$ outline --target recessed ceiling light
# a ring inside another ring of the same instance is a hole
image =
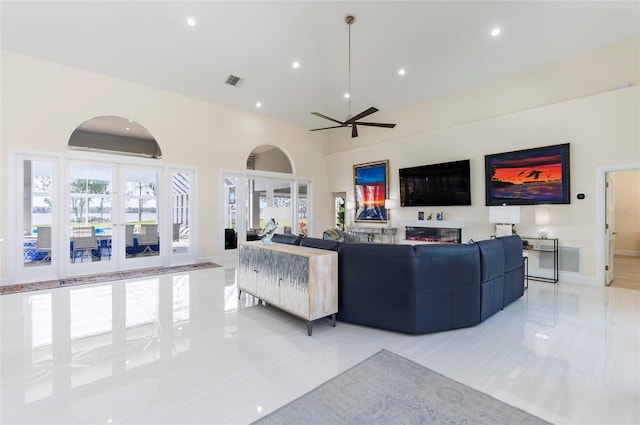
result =
[[[404,69],[399,69],[398,72],[399,75],[402,76],[406,74],[406,70]]]
[[[294,61],[292,65],[294,69],[296,69],[300,67],[300,66],[299,62],[295,61]]]
[[[125,128],[126,131],[130,131],[130,128],[128,127]]]
[[[196,22],[194,18],[190,17],[188,17],[186,21],[188,26],[194,27],[196,24]]]
[[[345,93],[344,96],[345,99],[349,99],[350,98],[350,94],[349,93]]]
[[[256,102],[256,107],[260,108],[262,107],[262,103],[260,102]]]
[[[496,36],[497,36],[501,33],[501,29],[496,27],[497,28],[492,29],[491,34],[491,35],[495,37]]]

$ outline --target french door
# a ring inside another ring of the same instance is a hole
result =
[[[68,233],[63,234],[64,246],[69,246],[65,261],[66,275],[73,275],[158,266],[162,265],[160,234],[160,194],[162,169],[158,167],[146,167],[116,164],[73,161],[68,164],[66,222],[62,229],[68,229]]]
[[[267,222],[273,219],[277,225],[275,233],[289,233],[305,236],[312,231],[311,210],[311,181],[296,178],[278,173],[260,172],[223,173],[222,202],[224,209],[223,219],[224,237],[224,258],[230,258],[236,255],[237,242],[260,239],[261,230],[265,228]]]
[[[147,167],[100,162],[69,161],[61,166],[60,158],[18,154],[15,168],[16,186],[16,224],[14,232],[15,249],[10,253],[16,257],[16,282],[47,280],[69,276],[98,273],[162,265],[161,247],[172,247],[168,237],[160,238],[161,216],[159,206],[162,175],[162,167]]]

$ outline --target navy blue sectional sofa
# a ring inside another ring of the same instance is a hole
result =
[[[521,239],[517,235],[467,244],[443,244],[401,245],[361,243],[346,243],[314,238],[298,238],[292,235],[274,235],[273,242],[294,244],[309,247],[334,250],[338,252],[338,320],[351,323],[412,334],[421,334],[477,325],[523,295],[524,291],[524,268]]]

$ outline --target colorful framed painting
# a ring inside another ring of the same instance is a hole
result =
[[[486,206],[503,205],[570,204],[570,178],[569,143],[556,145],[489,155],[485,155],[486,199]]]
[[[367,163],[354,165],[355,205],[355,222],[387,222],[388,218],[388,214],[385,208],[385,200],[387,197],[388,174],[389,160],[385,160]]]

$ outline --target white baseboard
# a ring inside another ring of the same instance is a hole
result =
[[[208,262],[219,263],[219,258],[217,257],[200,257],[197,259],[197,263],[206,263]]]
[[[598,278],[589,276],[584,276],[579,274],[571,273],[566,273],[560,272],[559,281],[561,283],[563,282],[576,284],[596,286],[605,286],[603,281],[602,283]]]
[[[632,250],[615,250],[614,253],[614,255],[628,256],[639,257],[640,255],[640,251]]]
[[[583,275],[579,273],[571,272],[559,271],[559,283],[564,283],[583,284],[598,286],[604,286],[604,282],[601,282],[597,277],[587,276]],[[529,274],[543,277],[548,278],[553,278],[553,271],[531,268],[529,268]]]

